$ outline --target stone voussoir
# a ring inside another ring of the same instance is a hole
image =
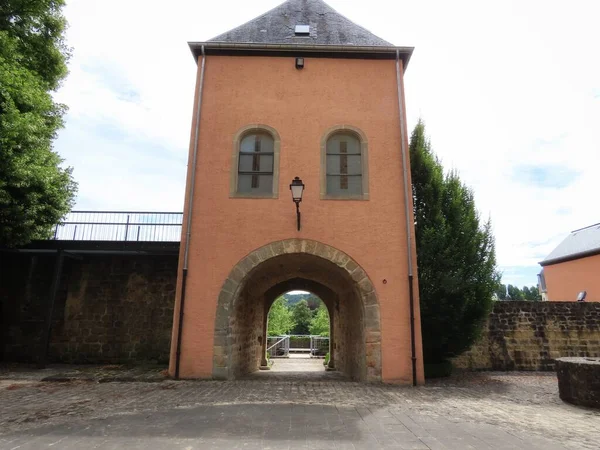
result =
[[[239,284],[244,278],[246,274],[240,267],[240,265],[236,265],[232,270],[230,273],[228,278],[234,282]]]
[[[265,261],[275,256],[273,253],[271,245],[267,245],[267,246],[262,247],[255,252],[261,261]]]
[[[345,269],[345,267],[351,259],[348,255],[340,251],[339,250],[332,261],[334,263],[340,267]]]
[[[367,297],[374,293],[375,290],[373,285],[370,279],[367,276],[359,282],[359,288],[365,300],[365,304],[368,305],[371,303],[367,301],[366,297]],[[375,303],[377,303],[376,297],[375,299]]]
[[[270,244],[271,250],[274,256],[279,256],[284,254],[285,253],[285,247],[283,242],[279,241]]]
[[[243,258],[237,266],[244,274],[244,278],[255,266],[255,265],[250,257],[246,256],[248,257]]]
[[[303,246],[304,248],[304,252],[310,254],[316,254],[316,248],[318,243],[314,241],[307,240]]]
[[[221,333],[217,332],[216,331],[213,339],[213,343],[215,351],[215,353],[217,352],[216,348],[220,348],[224,349],[227,346],[228,342],[227,329],[224,330],[226,331]]]
[[[333,248],[325,244],[319,244],[317,247],[316,251],[316,255],[325,259],[331,261],[333,253]]]
[[[228,278],[224,283],[221,289],[222,292],[226,292],[232,294],[232,295],[236,293],[239,286],[239,283],[236,282]]]
[[[248,255],[247,258],[250,262],[252,267],[251,270],[257,267],[262,261],[259,255],[259,250],[255,250]]]
[[[366,343],[380,343],[381,341],[381,333],[378,331],[374,331],[368,330],[366,333]]]
[[[377,330],[380,322],[380,310],[378,305],[373,305],[365,308],[365,320],[366,328],[369,329]]]
[[[350,259],[349,259],[345,266],[345,269],[350,273],[351,273],[359,267],[357,263],[354,260]]]
[[[228,312],[225,308],[224,305],[220,305],[216,315],[215,322],[215,328],[218,329],[227,329],[230,325],[230,318]]]
[[[365,271],[360,267],[360,266],[356,269],[350,274],[352,279],[358,284],[360,284],[367,276]]]

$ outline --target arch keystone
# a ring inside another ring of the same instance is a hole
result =
[[[302,241],[297,239],[293,239],[284,241],[283,242],[284,253],[288,254],[295,253],[301,253],[302,251]]]

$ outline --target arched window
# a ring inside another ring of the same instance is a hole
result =
[[[322,157],[321,198],[329,199],[368,199],[367,146],[367,142],[362,133],[354,127],[342,126],[333,128],[326,134],[322,143]]]
[[[234,154],[232,172],[232,179],[230,193],[232,197],[243,197],[276,198],[278,193],[279,139],[278,135],[272,128],[262,125],[252,125],[239,131],[234,139]]]

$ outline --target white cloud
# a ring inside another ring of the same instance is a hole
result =
[[[596,55],[600,34],[596,19],[600,13],[600,2],[579,0],[566,7],[563,1],[545,0],[483,2],[474,0],[403,2],[329,0],[330,6],[396,45],[417,47],[406,75],[409,129],[421,115],[425,120],[434,148],[447,168],[458,169],[464,181],[473,188],[482,217],[491,216],[497,241],[498,262],[501,266],[533,268],[570,230],[600,221],[594,197],[600,188],[596,170],[600,165],[600,64]],[[81,186],[78,208],[181,210],[196,66],[185,42],[209,39],[258,15],[279,4],[279,0],[200,2],[188,0],[159,1],[70,0],[65,12],[70,23],[68,42],[74,49],[70,75],[57,97],[71,107],[66,128],[55,147],[72,167]],[[558,189],[515,181],[515,172],[519,166],[555,166],[580,174],[570,183]]]

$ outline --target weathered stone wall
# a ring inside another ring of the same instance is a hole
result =
[[[600,356],[600,303],[546,302],[508,302],[496,302],[481,337],[468,352],[453,360],[455,367],[477,370],[554,370],[556,357],[587,356],[596,357]]]
[[[364,319],[361,306],[354,298],[355,294],[349,289],[342,292],[336,305],[336,316],[334,321],[335,333],[334,345],[336,345],[335,358],[335,365],[336,369],[344,373],[354,380],[366,380],[367,371],[364,324]],[[372,369],[379,369],[379,364],[380,352],[371,354],[369,359]],[[380,369],[375,371],[369,371],[369,375],[374,376],[380,376]]]
[[[239,299],[239,305],[231,316],[231,335],[233,351],[231,356],[233,360],[234,374],[236,377],[251,373],[259,369],[261,361],[262,344],[265,315],[264,308],[264,298],[260,295],[254,295],[250,292],[247,296],[241,296]]]
[[[168,362],[169,353],[178,256],[114,255],[82,255],[82,259],[65,258],[63,272],[53,314],[49,354],[49,362],[88,363],[116,363],[149,361]],[[11,253],[0,253],[0,318],[2,329],[0,333],[0,358],[6,361],[37,362],[40,356],[55,258],[53,254],[36,255]]]
[[[10,361],[36,362],[42,350],[42,337],[45,330],[45,323],[48,299],[52,278],[55,256],[50,254],[31,255],[14,253],[0,253],[0,359]],[[64,303],[65,292],[64,291],[65,279],[63,275],[56,301],[56,311],[60,310],[60,305]],[[71,265],[71,260],[65,260],[63,274],[69,273]]]
[[[556,362],[560,398],[565,401],[575,404],[589,407],[600,408],[600,358],[559,358]]]

